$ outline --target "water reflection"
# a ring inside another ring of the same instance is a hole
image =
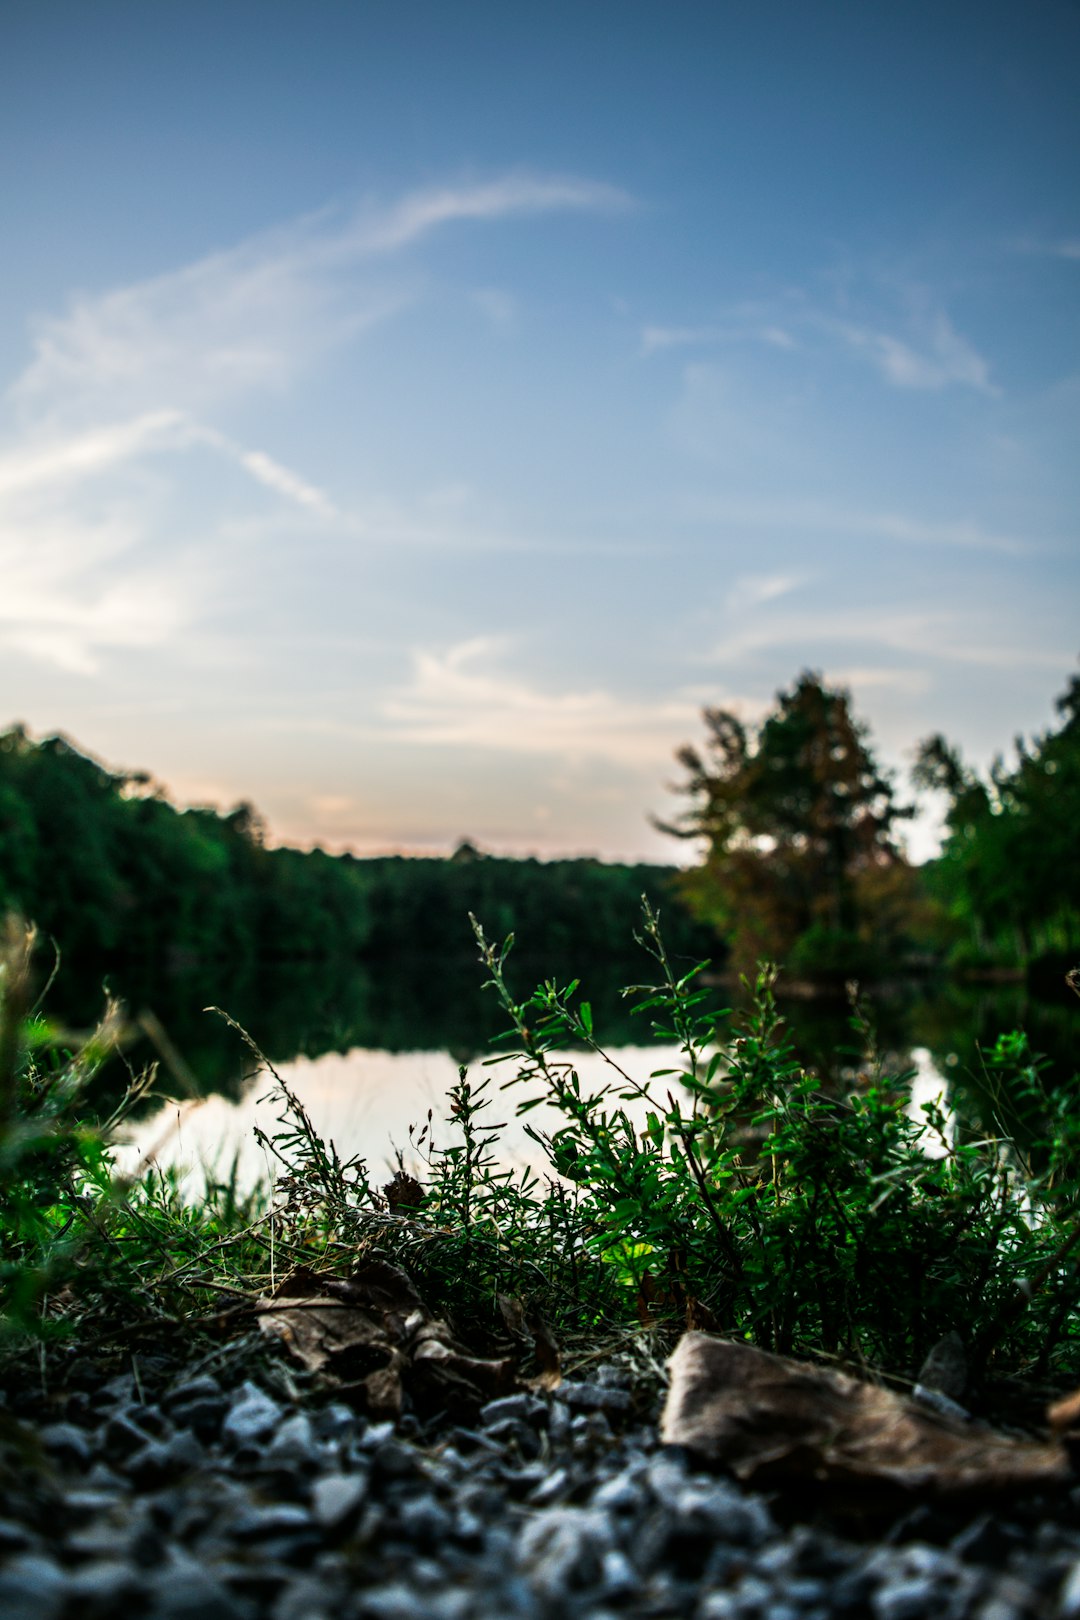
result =
[[[252,1056],[232,1027],[202,1009],[220,1004],[245,1028],[309,1103],[318,1127],[346,1154],[363,1153],[375,1169],[391,1162],[395,1146],[408,1149],[408,1125],[422,1123],[430,1107],[437,1119],[459,1063],[470,1064],[475,1078],[504,1019],[475,962],[404,956],[377,964],[278,965],[228,985],[207,974],[151,981],[117,972],[112,986],[133,1006],[153,1008],[207,1099],[199,1108],[187,1105],[153,1114],[137,1128],[139,1152],[160,1142],[163,1162],[190,1162],[207,1153],[224,1170],[237,1152],[247,1180],[267,1172],[252,1135],[252,1124],[272,1125],[272,1114],[258,1104],[268,1082],[252,1080]],[[863,1002],[891,1072],[916,1070],[910,1112],[921,1119],[921,1104],[942,1094],[978,1108],[981,1055],[1004,1029],[1025,1028],[1033,1045],[1052,1059],[1051,1079],[1070,1076],[1079,1066],[1077,1003],[1062,986],[1058,996],[1035,998],[1021,986],[898,985],[872,990]],[[649,961],[640,956],[583,966],[554,963],[511,957],[511,983],[521,995],[545,977],[565,983],[579,972],[602,1040],[643,1076],[671,1060],[670,1050],[648,1046],[648,1015],[635,1017],[620,988],[648,976]],[[831,1085],[846,1087],[865,1061],[845,1000],[780,1000],[798,1058]],[[515,1159],[525,1155],[528,1142],[513,1116],[514,1099],[496,1093],[499,1122],[507,1121],[505,1152]],[[88,1024],[100,1006],[100,986],[93,986],[67,1007],[67,1017]],[[731,986],[716,986],[718,1004],[735,997]],[[118,1068],[103,1084],[117,1089],[124,1079]],[[128,1059],[154,1056],[149,1047]]]
[[[278,1072],[302,1102],[321,1138],[335,1145],[341,1158],[363,1157],[376,1184],[388,1178],[400,1152],[410,1168],[423,1174],[410,1132],[431,1118],[433,1143],[445,1149],[454,1139],[445,1095],[457,1076],[456,1064],[447,1052],[397,1052],[357,1048],[347,1053],[328,1053],[316,1058],[299,1057]],[[164,1107],[138,1124],[122,1154],[121,1167],[129,1171],[148,1161],[184,1171],[191,1193],[198,1193],[207,1174],[218,1180],[228,1179],[235,1160],[238,1183],[247,1190],[260,1181],[271,1183],[284,1169],[256,1140],[255,1127],[273,1137],[281,1105],[274,1100],[271,1075],[251,1075],[238,1099],[216,1095]],[[513,1064],[480,1064],[469,1071],[475,1085],[487,1078],[489,1103],[482,1116],[484,1125],[500,1127],[498,1158],[504,1166],[531,1168],[540,1175],[549,1169],[545,1158],[518,1115],[518,1103],[529,1093],[524,1085],[511,1085]],[[925,1047],[910,1053],[914,1075],[907,1112],[921,1124],[925,1103],[940,1102],[947,1109],[948,1086]],[[643,1084],[656,1071],[680,1067],[680,1052],[676,1046],[656,1044],[646,1047],[615,1048],[611,1053],[625,1072]],[[613,1070],[594,1052],[569,1053],[586,1092],[616,1080]],[[529,1111],[527,1121],[536,1131],[552,1131],[564,1122],[554,1109],[544,1106]],[[639,1098],[619,1103],[638,1127],[644,1127],[648,1103]],[[654,1084],[660,1106],[673,1081],[667,1076]],[[946,1145],[931,1135],[925,1140],[928,1153],[938,1157]]]
[[[203,1092],[239,1096],[251,1068],[248,1053],[232,1028],[205,1008],[218,1005],[249,1032],[274,1064],[359,1049],[391,1053],[442,1052],[466,1064],[485,1052],[506,1023],[491,991],[483,991],[483,971],[474,960],[402,955],[374,963],[340,962],[328,965],[273,963],[246,977],[227,979],[217,967],[198,974],[148,977],[134,967],[114,971],[108,983],[135,1011],[149,1007],[165,1027]],[[905,1068],[914,1049],[926,1049],[936,1069],[955,1079],[979,1072],[979,1055],[1005,1030],[1025,1028],[1035,1049],[1048,1055],[1059,1077],[1080,1070],[1080,1004],[1063,983],[1036,997],[1021,985],[969,986],[946,982],[874,986],[862,999],[882,1052]],[[513,955],[510,962],[511,987],[522,997],[545,977],[563,984],[580,975],[581,993],[592,1002],[597,1033],[611,1047],[645,1044],[649,1039],[648,1015],[636,1016],[621,990],[649,976],[650,961],[641,954],[588,964],[544,961]],[[787,999],[780,978],[780,1005],[800,1061],[831,1079],[862,1055],[844,998]],[[83,1028],[94,1022],[102,1005],[102,982],[73,985],[62,976],[50,1004],[54,1013]],[[716,1004],[738,1007],[746,999],[738,986],[716,985]]]
[[[388,1179],[400,1150],[410,1168],[420,1168],[410,1137],[410,1127],[422,1127],[431,1111],[435,1146],[446,1148],[455,1140],[448,1118],[447,1091],[457,1078],[457,1066],[446,1051],[393,1052],[358,1048],[344,1054],[330,1053],[282,1065],[278,1072],[302,1102],[321,1138],[335,1145],[341,1157],[364,1156],[375,1184]],[[235,1159],[238,1183],[248,1189],[261,1180],[270,1183],[284,1170],[255,1140],[255,1126],[273,1137],[279,1106],[272,1097],[273,1079],[265,1073],[250,1077],[241,1096],[233,1099],[218,1095],[163,1107],[136,1126],[121,1154],[121,1168],[128,1171],[151,1158],[164,1168],[181,1168],[195,1193],[201,1187],[204,1173],[227,1180]],[[543,1174],[547,1163],[517,1114],[517,1103],[526,1094],[523,1087],[502,1088],[514,1074],[511,1066],[475,1064],[469,1074],[475,1085],[488,1078],[490,1104],[480,1118],[485,1127],[501,1126],[498,1156],[503,1166],[526,1167]],[[617,1048],[618,1063],[643,1082],[654,1069],[676,1067],[680,1056],[675,1046]],[[580,1052],[572,1056],[586,1090],[612,1080],[612,1071],[596,1053]],[[544,1105],[529,1112],[527,1122],[542,1133],[563,1123],[555,1110]],[[636,1125],[644,1126],[646,1106],[640,1099],[623,1105]]]

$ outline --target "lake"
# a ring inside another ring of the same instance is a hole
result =
[[[491,1074],[489,1121],[503,1125],[499,1154],[505,1163],[541,1165],[539,1151],[514,1113],[520,1090],[499,1091],[513,1071],[509,1066],[485,1067],[491,1040],[504,1023],[476,965],[409,958],[371,968],[301,969],[295,964],[267,969],[212,996],[201,983],[158,985],[153,996],[129,993],[133,1007],[154,1005],[201,1096],[154,1108],[135,1124],[121,1160],[128,1169],[149,1153],[160,1163],[184,1168],[197,1191],[202,1164],[226,1175],[235,1156],[245,1186],[276,1171],[254,1139],[255,1124],[271,1135],[276,1127],[270,1076],[253,1074],[254,1059],[236,1032],[216,1014],[201,1011],[211,999],[224,1001],[307,1107],[317,1130],[345,1156],[364,1156],[376,1184],[400,1151],[412,1161],[409,1128],[423,1126],[431,1109],[440,1145],[448,1145],[445,1095],[465,1063],[475,1084]],[[880,988],[864,999],[889,1068],[916,1070],[911,1109],[937,1096],[979,1087],[979,1054],[1001,1030],[1024,1027],[1037,1047],[1053,1056],[1060,1072],[1077,1063],[1077,1016],[1064,989],[1059,998],[1033,998],[1020,986],[905,985]],[[677,1064],[676,1049],[645,1042],[646,1028],[631,1015],[618,987],[642,976],[640,960],[595,964],[582,975],[600,1037],[622,1066],[643,1082],[653,1070]],[[797,1054],[836,1084],[859,1063],[845,1002],[816,999],[781,1002]],[[574,1060],[587,1087],[599,1083],[605,1066],[595,1054],[581,1052]],[[521,961],[516,976],[519,994],[546,975],[542,965]],[[556,1123],[542,1114],[529,1116],[534,1126]],[[720,1006],[731,987],[716,988]],[[564,983],[569,974],[549,974]]]
[[[278,1072],[303,1104],[317,1132],[344,1157],[364,1156],[376,1185],[389,1178],[400,1149],[408,1168],[419,1167],[410,1138],[410,1127],[420,1128],[432,1111],[435,1144],[445,1147],[453,1140],[445,1094],[457,1077],[457,1066],[446,1051],[395,1052],[359,1048],[283,1064]],[[255,1140],[256,1125],[272,1137],[280,1109],[274,1100],[272,1075],[252,1074],[238,1098],[215,1095],[160,1106],[132,1127],[119,1159],[127,1172],[148,1161],[183,1170],[195,1192],[201,1189],[203,1169],[225,1180],[235,1159],[239,1184],[246,1189],[284,1173],[281,1166]],[[482,1121],[501,1126],[498,1156],[504,1165],[546,1169],[544,1157],[516,1114],[517,1101],[529,1093],[523,1086],[499,1089],[514,1071],[510,1064],[487,1069],[479,1062],[469,1072],[474,1084],[489,1078],[489,1104]],[[922,1104],[948,1094],[949,1085],[926,1048],[916,1048],[910,1055],[915,1074],[909,1111],[918,1118]],[[655,1045],[611,1049],[621,1068],[644,1083],[653,1070],[678,1065],[678,1048]],[[593,1089],[615,1075],[594,1052],[569,1053],[585,1089]],[[530,1111],[526,1119],[535,1129],[552,1129],[561,1122],[555,1110],[543,1107]],[[647,1105],[640,1100],[625,1104],[631,1119],[644,1126]],[[661,1100],[671,1080],[654,1082]]]

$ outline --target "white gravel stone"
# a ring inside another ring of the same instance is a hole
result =
[[[223,1440],[235,1448],[245,1445],[257,1445],[267,1440],[281,1422],[282,1412],[278,1404],[251,1382],[246,1382],[225,1419],[222,1428]]]
[[[336,1529],[346,1523],[361,1507],[366,1497],[368,1486],[367,1475],[356,1472],[349,1474],[329,1474],[318,1480],[313,1487],[311,1496],[312,1510],[316,1522],[325,1529]]]
[[[52,1559],[37,1554],[22,1554],[10,1560],[0,1572],[0,1613],[4,1620],[56,1620],[66,1604],[67,1582],[62,1571]]]
[[[605,1555],[614,1548],[613,1532],[607,1516],[596,1510],[572,1507],[556,1507],[542,1512],[524,1526],[518,1541],[517,1558],[519,1566],[537,1592],[552,1601],[601,1580]]]
[[[1061,1620],[1080,1620],[1080,1560],[1078,1560],[1065,1575],[1060,1592],[1058,1612]]]

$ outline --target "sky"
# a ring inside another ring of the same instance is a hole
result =
[[[181,803],[254,801],[276,840],[366,852],[447,852],[466,836],[492,852],[686,858],[649,820],[678,813],[676,748],[701,738],[703,705],[732,706],[751,722],[807,667],[844,686],[902,791],[918,738],[941,730],[977,765],[1048,725],[1080,651],[1080,8],[1075,0],[937,0],[869,7],[864,0],[424,4],[414,0],[94,0],[0,0],[0,721],[67,735],[110,765],[150,770]],[[916,858],[935,847],[931,806],[910,835]]]

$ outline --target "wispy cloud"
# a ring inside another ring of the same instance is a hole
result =
[[[643,356],[674,349],[698,348],[742,342],[759,342],[778,349],[790,350],[798,347],[797,341],[785,327],[775,324],[734,323],[723,325],[683,326],[647,325],[641,332],[641,352]]]
[[[368,533],[355,513],[343,518],[333,497],[263,443],[244,443],[218,425],[219,411],[245,393],[284,388],[321,353],[396,313],[417,296],[421,281],[402,255],[456,222],[491,222],[566,211],[607,212],[632,206],[627,193],[583,178],[513,174],[482,183],[428,188],[393,201],[313,214],[157,277],[97,294],[75,294],[64,311],[36,322],[31,360],[7,392],[15,427],[0,455],[0,556],[5,584],[0,609],[0,644],[80,675],[95,675],[108,651],[178,639],[209,609],[228,569],[228,526],[214,500],[221,479],[183,476],[168,459],[206,452],[313,519]],[[160,532],[164,506],[199,532],[189,552],[203,561],[179,573]],[[514,317],[511,296],[490,289],[477,296],[489,320],[504,324]]]
[[[335,507],[325,493],[262,451],[241,451],[239,458],[242,466],[260,483],[290,500],[320,515],[335,516]]]
[[[0,522],[0,574],[5,584],[0,596],[0,645],[71,674],[90,677],[99,671],[103,654],[125,649],[153,647],[179,633],[190,620],[193,592],[198,588],[189,566],[175,559],[139,560],[140,527],[120,508],[112,508],[96,521],[78,521],[70,511],[36,515],[31,527]]]
[[[988,394],[998,394],[987,359],[958,331],[946,309],[924,287],[912,284],[886,290],[875,284],[861,298],[860,318],[852,318],[850,287],[829,306],[797,290],[774,300],[750,301],[730,306],[718,321],[704,324],[647,324],[641,331],[641,355],[646,356],[678,349],[694,350],[749,342],[804,354],[811,362],[820,359],[823,339],[829,351],[840,345],[868,361],[889,385],[904,389],[937,390],[960,385]]]
[[[276,495],[325,520],[337,515],[326,494],[264,452],[247,448],[175,411],[162,411],[64,436],[50,432],[0,457],[0,645],[75,675],[94,676],[110,650],[157,647],[189,628],[222,582],[223,559],[216,552],[217,521],[208,516],[202,561],[177,561],[159,535],[152,545],[160,479],[148,487],[142,475],[151,456],[159,469],[171,457],[202,451],[219,458]]]
[[[108,471],[140,454],[184,446],[192,441],[193,427],[183,413],[168,409],[148,412],[127,421],[110,423],[84,432],[60,434],[48,433],[30,438],[16,448],[0,456],[0,500],[80,481]]]
[[[946,313],[939,309],[918,322],[919,332],[912,340],[903,339],[886,330],[843,322],[825,321],[853,350],[866,356],[887,382],[899,388],[938,390],[951,385],[963,385],[991,395],[998,392],[992,381],[988,362],[955,328]]]
[[[71,412],[88,396],[106,394],[130,407],[149,394],[192,409],[237,392],[285,386],[298,369],[328,348],[395,314],[416,296],[416,281],[399,270],[389,282],[375,274],[376,265],[455,222],[485,222],[563,211],[609,212],[630,207],[633,199],[617,188],[583,178],[511,175],[485,183],[435,188],[408,194],[388,206],[364,205],[347,214],[327,210],[206,257],[176,271],[98,295],[77,295],[64,313],[37,321],[33,358],[10,392],[22,410]],[[367,265],[372,272],[362,285],[356,274]]]
[[[808,577],[803,574],[774,573],[766,575],[745,575],[736,580],[727,594],[726,604],[731,612],[744,612],[789,594],[805,583]]]
[[[566,210],[601,212],[622,211],[634,205],[632,197],[621,188],[584,178],[520,174],[501,177],[486,183],[435,188],[408,195],[386,211],[365,210],[355,219],[340,248],[347,256],[394,251],[421,238],[440,226],[459,220],[485,220]]]
[[[675,741],[696,724],[699,706],[696,695],[682,694],[648,703],[602,690],[554,692],[533,686],[506,668],[512,647],[502,638],[480,636],[441,651],[420,648],[414,653],[412,679],[387,697],[382,712],[400,737],[414,743],[558,756],[567,759],[601,759],[632,767],[668,759]]]

